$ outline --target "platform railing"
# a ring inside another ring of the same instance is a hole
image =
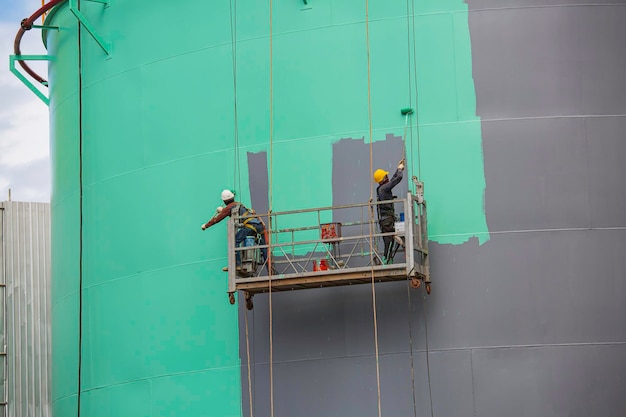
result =
[[[342,275],[359,277],[371,270],[380,281],[390,277],[413,280],[419,286],[419,280],[430,283],[428,263],[426,204],[421,194],[415,195],[408,193],[406,198],[379,202],[369,202],[347,205],[313,208],[255,215],[262,219],[268,229],[266,244],[235,247],[235,235],[245,219],[252,216],[233,216],[229,219],[228,228],[229,293],[234,293],[238,289],[254,290],[256,284],[266,289],[271,275],[272,288],[280,286],[281,282],[297,283],[303,280],[301,285],[294,284],[293,289],[325,285],[324,277],[329,276],[328,285],[345,285],[353,282],[349,279],[339,279]],[[381,233],[378,226],[377,205],[393,203],[396,214],[404,213],[404,222],[396,222],[396,232]],[[269,255],[265,260],[258,259],[251,271],[244,274],[236,269],[236,252],[244,259],[251,259],[243,251],[252,251],[258,257],[261,248],[266,248]],[[394,264],[383,264],[382,250],[383,238],[387,236],[402,240],[403,245],[394,242]]]

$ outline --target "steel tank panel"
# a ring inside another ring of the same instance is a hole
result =
[[[46,34],[48,47],[55,60],[50,64],[53,165],[53,246],[64,249],[53,258],[53,409],[59,415],[249,415],[244,315],[250,320],[253,406],[255,415],[269,415],[271,399],[278,415],[376,415],[378,404],[371,287],[363,286],[280,294],[273,297],[273,395],[270,399],[268,298],[257,296],[253,313],[227,305],[225,279],[219,271],[226,257],[222,225],[201,234],[197,226],[211,214],[223,188],[232,187],[258,211],[295,209],[368,200],[371,192],[369,102],[374,166],[391,169],[402,153],[405,122],[399,109],[412,106],[417,112],[407,120],[408,175],[418,175],[425,181],[431,221],[434,291],[430,298],[401,284],[376,285],[382,410],[387,415],[575,415],[623,413],[624,325],[623,196],[619,191],[624,147],[619,135],[624,113],[623,84],[619,76],[622,4],[589,6],[533,1],[447,1],[295,2],[273,4],[271,37],[269,4],[236,0],[214,4],[197,1],[156,5],[146,1],[119,1],[108,7],[83,1],[80,8],[98,34],[112,44],[108,57],[63,5],[48,19],[63,30]],[[593,22],[609,22],[599,31]],[[584,37],[573,28],[586,28]]]
[[[222,170],[225,150],[233,147],[222,138],[212,142],[206,134],[195,133],[207,125],[232,131],[231,120],[197,101],[211,93],[226,96],[228,83],[207,79],[207,63],[230,57],[224,46],[189,55],[176,40],[171,51],[157,38],[159,57],[141,57],[140,65],[135,61],[137,49],[118,49],[109,62],[112,73],[99,73],[105,59],[101,52],[83,28],[78,33],[78,24],[65,3],[47,20],[61,27],[60,32],[47,32],[48,49],[58,60],[50,66],[52,137],[54,176],[53,210],[55,258],[53,300],[54,340],[53,405],[54,415],[202,415],[209,409],[219,415],[238,415],[240,407],[240,385],[236,313],[224,302],[223,291],[210,289],[222,281],[221,269],[225,248],[200,242],[199,226],[207,214],[206,190],[208,169]],[[130,1],[116,9],[112,30],[145,17],[152,4],[145,2],[139,10]],[[196,74],[181,74],[179,88],[168,90],[166,79],[186,65]],[[196,106],[193,117],[187,120],[173,111],[180,100]],[[99,10],[83,3],[82,10],[97,26]],[[175,19],[164,7],[158,11],[162,19]],[[206,34],[192,34],[195,39],[210,39]],[[199,209],[193,214],[185,213],[190,206]],[[168,117],[167,129],[158,122]],[[144,108],[142,97],[152,97]],[[169,54],[178,60],[162,60]],[[189,233],[197,238],[195,243],[188,239]],[[146,59],[154,66],[143,68]],[[159,20],[146,16],[158,26]],[[192,118],[195,124],[184,128]]]

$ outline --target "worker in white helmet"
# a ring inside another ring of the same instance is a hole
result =
[[[221,199],[226,207],[218,206],[216,213],[207,223],[202,224],[201,229],[204,230],[218,223],[234,213],[240,216],[247,216],[255,213],[254,210],[246,208],[242,203],[236,202],[234,193],[227,189],[221,192]],[[260,245],[265,245],[265,226],[262,220],[257,216],[245,218],[241,226],[237,231],[235,235],[235,246],[240,247],[247,236],[258,237]],[[264,262],[267,257],[267,248],[262,248],[261,251],[262,258],[261,262]],[[236,251],[236,261],[237,267],[241,265],[240,253]],[[227,271],[227,266],[222,270]]]
[[[373,175],[374,179],[379,185],[376,190],[377,194],[377,201],[388,201],[394,198],[392,190],[403,179],[404,162],[403,158],[398,164],[397,169],[391,179],[388,178],[388,172],[378,168]],[[395,232],[395,223],[396,219],[394,205],[395,204],[391,203],[377,204],[380,232],[387,233]],[[393,257],[392,244],[394,239],[401,245],[403,244],[402,240],[398,235],[390,236],[383,236],[384,248],[383,263],[388,264],[393,262]]]

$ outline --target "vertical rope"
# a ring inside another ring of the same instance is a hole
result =
[[[412,322],[411,318],[412,314],[412,310],[410,288],[409,282],[407,281],[408,324],[409,346],[411,373],[411,385],[412,391],[413,411],[414,417],[417,417],[417,413],[415,389],[415,382],[414,361],[413,350],[412,327]],[[408,90],[409,102],[412,106],[412,102],[411,61],[411,21],[410,16],[411,12],[409,4],[409,0],[406,1],[407,23],[407,52],[408,74]],[[413,166],[413,131],[412,124],[411,122],[410,131],[410,139],[411,169]],[[405,136],[408,118],[407,114],[407,120],[405,120]],[[407,160],[407,171],[410,168]],[[404,141],[402,146],[405,146]]]
[[[418,178],[422,179],[421,174],[421,159],[419,113],[419,100],[418,87],[417,64],[415,25],[415,0],[411,0],[412,27],[413,49],[413,66],[414,78],[415,100],[415,114],[417,141]],[[432,395],[429,354],[428,327],[427,311],[426,306],[426,297],[423,297],[423,310],[425,330],[426,359],[428,388],[429,392],[430,412],[431,417],[434,415]]]
[[[434,416],[432,396],[431,381],[430,373],[429,356],[428,328],[427,320],[426,297],[423,297],[423,312],[424,316],[425,334],[426,356],[427,371],[428,387],[429,391],[430,411],[431,417]]]
[[[248,318],[248,314],[246,310],[244,310],[245,318],[245,329],[246,343],[247,365],[248,392],[249,397],[250,417],[254,417],[253,406],[252,393],[251,370],[250,352],[249,339],[249,331]]]
[[[418,416],[417,415],[415,389],[414,361],[413,352],[412,325],[411,317],[412,315],[412,308],[410,290],[410,285],[408,280],[407,283],[407,289],[408,311],[408,326],[409,342],[410,354],[411,376],[411,380],[412,394],[414,417]]]
[[[411,41],[410,18],[410,11],[409,0],[406,0],[407,33],[407,48],[408,88],[408,93],[409,105],[413,108],[411,69]],[[413,127],[411,122],[409,127],[410,139],[410,154],[411,158],[406,160],[407,170],[407,177],[410,176],[409,170],[413,168],[413,151],[414,153],[413,144]],[[407,127],[408,117],[405,121],[405,137]],[[406,147],[404,140],[403,142],[403,147]],[[403,157],[407,158],[406,156],[403,152]]]
[[[233,187],[236,187],[241,193],[240,153],[239,149],[238,132],[237,89],[237,54],[236,50],[237,46],[236,31],[236,0],[230,0],[230,19],[231,41],[232,64],[233,72],[233,86],[234,108],[234,170]]]
[[[270,240],[267,244],[271,244],[272,216],[271,216],[273,204],[273,31],[273,21],[272,0],[269,0],[269,102],[269,116],[270,120],[269,127],[269,186],[268,217],[269,231],[268,235]],[[270,267],[268,272],[269,278],[269,331],[270,353],[270,417],[274,417],[274,397],[273,374],[273,318],[272,295],[272,268]],[[268,249],[268,258],[271,250],[271,246]]]
[[[374,329],[376,367],[377,395],[378,417],[382,416],[381,406],[380,377],[379,351],[378,338],[376,298],[373,255],[374,250],[373,245],[373,223],[374,219],[373,212],[373,206],[370,204],[370,218],[369,225],[370,237],[369,241],[370,245],[371,285],[372,291],[372,302]],[[368,115],[369,123],[369,132],[370,172],[373,172],[373,137],[371,91],[371,76],[370,53],[369,24],[369,1],[365,0],[365,18],[366,40],[367,64]],[[373,201],[373,187],[370,187],[370,201]]]
[[[421,181],[421,163],[420,140],[419,113],[419,103],[417,70],[416,47],[415,22],[415,0],[411,0],[412,6],[412,17],[413,55],[413,68],[415,83],[414,81],[415,95],[415,115],[417,142],[417,151],[418,173],[418,177]],[[414,166],[413,161],[412,159],[412,166]],[[415,156],[412,153],[412,158]]]

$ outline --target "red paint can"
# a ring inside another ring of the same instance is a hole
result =
[[[326,259],[322,259],[321,261],[320,259],[319,270],[322,271],[328,270],[328,261]]]

